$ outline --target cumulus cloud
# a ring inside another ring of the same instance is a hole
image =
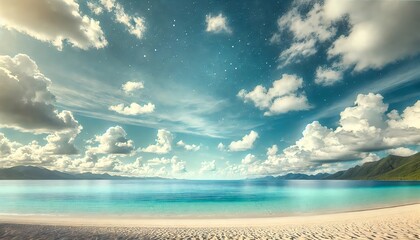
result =
[[[315,83],[321,85],[325,86],[329,86],[333,85],[337,82],[341,80],[342,78],[343,73],[342,70],[336,70],[331,68],[323,67],[318,67],[316,71]]]
[[[232,151],[244,151],[252,148],[254,144],[254,143],[259,136],[257,132],[253,131],[250,132],[250,133],[246,135],[240,140],[236,141],[232,141],[229,145],[229,150]]]
[[[110,111],[114,111],[120,114],[125,115],[137,115],[146,114],[154,112],[155,108],[155,105],[149,102],[149,103],[143,105],[143,106],[137,103],[133,102],[130,105],[126,106],[122,102],[121,104],[113,105],[108,108]],[[127,94],[129,95],[133,92],[137,90],[145,88],[143,82],[135,82],[129,81],[122,85],[122,87],[123,91]]]
[[[302,137],[279,153],[277,145],[267,148],[267,158],[263,160],[256,160],[250,155],[243,159],[241,164],[234,167],[230,166],[229,169],[250,175],[269,175],[284,174],[290,172],[303,172],[307,173],[322,172],[331,172],[350,167],[345,162],[359,161],[363,163],[380,159],[374,152],[390,149],[388,153],[405,156],[416,153],[405,147],[411,145],[420,145],[420,126],[417,121],[420,117],[420,100],[412,106],[407,106],[401,115],[395,110],[388,112],[388,105],[383,102],[383,97],[379,94],[368,93],[370,94],[359,94],[353,106],[345,108],[340,114],[337,128],[329,128],[316,121],[307,125],[302,133]]]
[[[250,164],[254,162],[256,159],[255,155],[251,154],[247,154],[241,161],[241,163],[247,165],[245,164]]]
[[[381,159],[380,158],[377,154],[373,153],[369,153],[365,155],[364,157],[362,153],[362,163],[371,162],[377,161]]]
[[[0,163],[3,167],[9,166],[8,167],[12,166],[21,165],[47,165],[51,163],[55,158],[44,154],[42,147],[37,141],[33,141],[28,144],[24,145],[19,143],[13,142],[14,146],[8,154],[2,156],[2,161]]]
[[[150,165],[155,166],[166,165],[170,163],[171,163],[171,159],[163,157],[159,158],[153,158],[148,160],[147,163]]]
[[[417,153],[417,152],[411,149],[403,147],[401,147],[397,148],[388,150],[388,153],[392,155],[401,156],[405,157],[413,155]]]
[[[201,148],[200,147],[199,145],[191,144],[192,145],[188,144],[185,143],[181,140],[177,142],[177,146],[179,146],[183,148],[188,151],[197,151]]]
[[[99,14],[103,12],[103,9],[110,13],[114,14],[114,21],[123,25],[129,33],[133,35],[139,39],[142,39],[146,30],[145,20],[143,17],[135,16],[130,15],[126,13],[124,8],[121,4],[114,0],[100,0],[95,2],[91,1],[88,5],[92,12]]]
[[[133,92],[137,90],[143,89],[144,87],[144,83],[142,82],[137,82],[129,81],[125,83],[122,86],[123,91],[127,94],[131,94]]]
[[[279,57],[280,67],[299,62],[317,52],[321,44],[326,45],[328,58],[332,61],[331,67],[317,68],[315,83],[327,86],[332,85],[342,79],[342,72],[348,69],[358,72],[370,69],[379,69],[391,63],[416,55],[420,54],[420,34],[417,34],[417,24],[420,20],[419,13],[420,5],[412,1],[359,1],[347,0],[341,1],[328,0],[321,2],[295,1],[290,10],[277,20],[279,32],[274,33],[270,40],[271,43],[278,43],[284,45],[280,40],[283,36],[290,34],[293,39],[289,47],[282,51]],[[339,23],[348,25],[348,31],[337,37],[337,27]],[[375,14],[371,15],[374,10]]]
[[[47,167],[55,167],[58,159],[66,159],[66,161],[70,161],[70,157],[68,155],[76,153],[78,149],[75,149],[72,141],[68,141],[62,140],[51,139],[53,135],[49,135],[47,138],[47,144],[44,146],[40,145],[38,141],[33,141],[27,144],[21,144],[21,143],[9,140],[3,133],[0,133],[0,154],[2,161],[0,161],[0,166],[5,167],[9,167],[19,165],[33,165]],[[65,138],[60,136],[57,138]],[[77,132],[73,133],[77,135]]]
[[[220,13],[219,15],[215,16],[214,16],[210,14],[206,15],[206,25],[207,23],[206,30],[208,32],[216,33],[220,33],[224,32],[227,33],[231,33],[232,31],[228,25],[228,23],[227,18]]]
[[[4,134],[0,132],[0,156],[6,156],[12,153],[13,150],[20,146],[20,144],[16,142],[10,141]]]
[[[328,52],[329,56],[333,57],[337,56],[340,57],[340,64],[349,67],[354,66],[354,71],[360,71],[371,68],[378,69],[388,64],[420,53],[420,35],[417,30],[420,19],[420,6],[417,2],[411,1],[360,1],[356,2],[349,0],[339,1],[327,0],[324,5],[325,16],[333,20],[341,20],[345,18],[350,26],[349,35],[342,35],[335,40]],[[373,10],[376,14],[371,14]]]
[[[26,34],[38,40],[51,43],[60,50],[63,48],[63,42],[67,42],[74,46],[82,49],[95,48],[99,49],[104,47],[108,44],[99,22],[85,15],[82,15],[79,9],[79,5],[74,0],[59,0],[55,1],[41,0],[36,1],[26,0],[4,0],[1,5],[0,12],[0,26]]]
[[[187,162],[179,160],[177,156],[173,156],[172,158],[165,158],[165,157],[149,159],[146,163],[150,166],[157,167],[155,166],[161,167],[159,166],[170,167],[171,173],[183,173],[187,172],[186,163]]]
[[[79,152],[74,143],[75,139],[80,132],[82,128],[82,127],[77,128],[71,131],[62,132],[58,132],[53,134],[48,135],[45,139],[46,139],[47,143],[43,148],[44,153],[46,154],[59,155],[67,155],[78,154]]]
[[[183,174],[187,172],[186,162],[181,160],[176,156],[171,157],[173,158],[158,158],[150,159],[144,162],[141,158],[137,158],[133,163],[120,164],[115,167],[114,166],[114,170],[118,171],[122,174],[130,176],[142,176],[157,177],[155,176],[163,177],[167,177],[175,175]]]
[[[114,111],[120,114],[125,115],[137,115],[146,114],[154,112],[155,106],[154,104],[150,103],[148,103],[142,106],[134,102],[129,105],[130,106],[125,106],[124,104],[120,104],[114,105],[109,107],[109,110]]]
[[[79,128],[78,122],[74,119],[73,114],[69,111],[57,111],[54,106],[56,100],[54,95],[50,92],[49,88],[51,81],[41,73],[36,64],[29,56],[23,54],[19,54],[13,57],[7,56],[0,56],[0,81],[1,85],[0,92],[0,126],[4,127],[17,129],[21,131],[39,133],[51,133],[59,131],[69,131]]]
[[[370,93],[366,95],[359,94],[355,102],[355,106],[346,108],[340,115],[340,126],[333,130],[322,126],[316,122],[307,126],[303,134],[304,137],[298,141],[295,145],[285,151],[295,155],[309,153],[309,159],[316,160],[337,160],[359,158],[361,153],[366,152],[390,148],[408,144],[420,144],[420,126],[417,126],[408,120],[412,116],[418,114],[420,107],[420,100],[413,106],[406,108],[401,116],[393,110],[389,115],[394,118],[387,119],[385,113],[388,109],[388,105],[384,103],[382,95]]]
[[[119,159],[121,156],[114,155],[110,155],[99,157],[95,154],[87,152],[84,157],[72,160],[66,159],[60,159],[55,162],[57,169],[66,169],[67,171],[86,172],[86,171],[96,173],[109,173],[123,176],[140,177],[173,177],[185,173],[187,170],[185,161],[181,161],[175,155],[171,158],[151,159],[145,161],[139,156],[135,161],[126,163]],[[159,165],[155,163],[159,161]]]
[[[172,147],[173,136],[172,135],[168,130],[163,129],[159,129],[157,135],[156,144],[150,145],[145,148],[142,149],[143,152],[154,153],[161,154],[165,154],[171,151]]]
[[[184,161],[179,160],[175,155],[171,160],[171,169],[172,173],[183,173],[187,172],[186,162]]]
[[[378,94],[369,93],[368,95],[359,94],[355,102],[355,106],[346,108],[340,114],[339,126],[335,130],[323,126],[317,121],[307,125],[303,133],[303,137],[294,144],[284,150],[285,156],[290,159],[297,158],[312,161],[331,161],[348,160],[360,158],[360,152],[368,152],[381,149],[386,147],[385,138],[387,124],[384,120],[386,110],[388,109],[388,105],[383,102],[383,97]]]
[[[88,151],[93,153],[114,154],[128,154],[132,153],[134,149],[134,145],[133,141],[127,138],[127,134],[124,129],[120,126],[110,127],[103,135],[96,135],[93,141],[98,143],[98,146],[94,147],[88,147]]]
[[[307,110],[311,108],[309,104],[306,96],[303,92],[299,91],[303,86],[303,79],[295,75],[283,74],[281,79],[274,81],[272,87],[267,90],[266,88],[261,85],[257,85],[252,91],[248,92],[244,89],[240,90],[237,95],[240,98],[244,100],[244,102],[252,102],[255,106],[261,110],[266,110],[263,115],[268,116],[282,114],[291,111]]]
[[[211,160],[213,161],[205,161],[201,162],[201,166],[199,172],[200,173],[212,172],[216,171],[216,167],[215,160]]]
[[[128,148],[133,150],[132,142],[125,137],[122,129],[117,126],[112,128],[104,134],[100,136],[96,136],[95,142],[100,141],[99,146],[94,148],[88,147],[83,157],[53,154],[47,146],[49,145],[41,146],[37,141],[33,141],[25,145],[10,140],[2,133],[0,133],[0,156],[2,160],[0,163],[0,167],[9,167],[19,165],[28,165],[45,167],[54,170],[82,173],[80,172],[104,173],[115,174],[123,176],[142,177],[174,177],[179,176],[187,172],[187,163],[181,160],[176,156],[169,158],[153,158],[145,161],[140,157],[132,162],[123,161],[121,158],[126,156],[117,153],[128,153]],[[65,142],[64,140],[56,139],[46,139],[50,142],[60,146],[59,142]],[[58,138],[65,138],[61,136],[55,136]]]

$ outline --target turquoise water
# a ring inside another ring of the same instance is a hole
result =
[[[420,203],[420,182],[342,181],[293,180],[272,182],[264,181],[192,181],[170,180],[43,180],[21,181],[3,180],[0,184],[0,214],[37,214],[60,215],[101,215],[137,217],[221,217],[272,216],[277,216],[347,211],[414,203]]]

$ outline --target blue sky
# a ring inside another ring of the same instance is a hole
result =
[[[64,171],[108,173],[135,176],[157,176],[187,178],[239,178],[299,172],[307,173],[332,172],[377,159],[388,154],[406,156],[417,152],[420,141],[419,111],[420,75],[420,37],[417,33],[419,3],[407,1],[314,1],[130,1],[112,0],[33,2],[27,0],[7,1],[0,3],[0,64],[2,84],[0,114],[0,153],[2,166],[35,165]],[[372,18],[371,11],[378,13]]]

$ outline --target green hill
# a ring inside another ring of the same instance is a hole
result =
[[[403,157],[395,156],[391,155],[382,159],[378,161],[365,163],[361,166],[357,166],[344,171],[338,172],[327,177],[326,179],[338,179],[361,180],[420,180],[420,153],[418,153],[408,157]]]

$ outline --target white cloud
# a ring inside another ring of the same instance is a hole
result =
[[[160,157],[162,158],[157,158],[149,159],[147,162],[148,164],[152,166],[156,166],[167,165],[171,163],[171,159],[166,158],[164,157]]]
[[[111,156],[105,156],[98,159],[95,163],[93,168],[95,172],[114,172],[115,167],[122,164],[120,160],[115,156],[109,155]]]
[[[125,26],[126,30],[131,34],[138,38],[138,39],[142,39],[146,30],[146,26],[144,17],[133,16],[126,13],[123,6],[114,0],[99,0],[99,2],[105,10],[109,12],[114,14],[115,19],[114,21],[121,24]],[[96,7],[92,9],[94,10],[92,10],[95,14],[98,12]]]
[[[366,156],[363,157],[363,154],[362,157],[362,163],[371,162],[377,161],[380,160],[380,157],[377,155],[373,153],[367,153]]]
[[[154,112],[155,106],[154,104],[150,103],[148,103],[142,106],[138,104],[133,102],[128,106],[123,105],[125,104],[120,104],[112,106],[109,107],[109,110],[114,111],[120,114],[127,115],[137,115],[146,114]]]
[[[99,3],[108,11],[112,11],[113,7],[114,9],[117,3],[116,2],[116,0],[99,0]]]
[[[295,75],[283,74],[281,79],[277,80],[273,82],[273,86],[267,90],[266,88],[261,85],[257,85],[251,92],[248,92],[244,89],[240,90],[237,95],[239,98],[243,99],[245,103],[250,102],[254,103],[255,107],[257,107],[262,110],[267,110],[263,115],[268,116],[276,115],[293,111],[307,110],[311,108],[305,95],[303,92],[299,92],[299,89],[303,87],[303,79]]]
[[[253,131],[252,131],[247,135],[246,135],[240,140],[236,141],[232,141],[229,146],[229,150],[232,151],[244,151],[252,148],[254,144],[254,143],[259,136],[257,132]]]
[[[225,145],[224,144],[220,142],[217,146],[217,149],[221,151],[224,151],[225,149]]]
[[[94,153],[117,154],[129,154],[133,152],[134,148],[133,141],[127,138],[127,134],[124,129],[120,126],[110,127],[103,135],[96,135],[94,141],[100,144],[96,147],[89,147],[87,151]]]
[[[60,135],[66,133],[60,133],[57,139],[51,139],[52,134],[47,137],[47,143],[45,146],[41,146],[37,141],[33,141],[25,145],[17,142],[11,141],[2,133],[0,133],[0,155],[2,159],[0,162],[0,166],[5,167],[9,167],[19,165],[34,165],[46,167],[56,166],[55,165],[58,159],[65,159],[70,162],[69,154],[73,154],[77,153],[77,149],[75,149],[72,141],[67,141]],[[77,130],[74,134],[78,134]]]
[[[122,86],[123,91],[127,94],[129,94],[133,92],[134,91],[139,90],[144,88],[144,83],[142,82],[137,82],[129,81],[125,83]]]
[[[83,127],[79,127],[79,128],[72,131],[62,132],[51,134],[46,137],[47,144],[43,147],[43,151],[47,154],[58,155],[65,155],[78,154],[79,152],[74,143],[75,139],[80,132],[82,128]]]
[[[102,6],[97,3],[91,2],[87,2],[87,5],[88,7],[94,14],[99,15],[104,11],[102,10],[104,10]]]
[[[211,14],[206,15],[206,25],[207,23],[206,30],[207,32],[220,33],[224,32],[229,33],[233,32],[232,31],[228,25],[227,18],[220,13],[220,14],[216,16],[212,16]]]
[[[129,33],[135,36],[139,39],[142,39],[146,28],[145,22],[144,18],[131,16],[125,13],[125,12],[121,5],[116,5],[118,6],[115,11],[115,13],[116,21],[126,26],[127,29]]]
[[[291,10],[285,14],[279,19],[277,23],[280,30],[286,30],[290,31],[293,35],[295,39],[300,40],[305,40],[312,39],[324,42],[334,36],[336,30],[331,24],[330,20],[324,16],[323,12],[324,10],[319,3],[315,3],[311,9],[305,14],[301,14],[302,10],[301,8],[306,6],[308,4],[302,4],[296,1]]]
[[[105,47],[107,43],[99,22],[85,15],[82,15],[79,9],[79,5],[74,0],[57,0],[55,1],[41,0],[34,1],[30,0],[3,0],[0,9],[0,26],[26,34],[38,40],[51,43],[61,51],[64,41],[66,41],[74,46],[82,49],[95,48],[99,49]]]
[[[13,147],[9,154],[3,155],[3,158],[0,164],[4,166],[29,165],[47,165],[51,163],[55,158],[44,154],[44,152],[42,148],[37,141],[33,141],[26,145],[24,145],[19,143],[13,142]]]
[[[400,148],[396,148],[388,150],[388,153],[392,155],[401,156],[405,157],[413,155],[417,153],[417,152],[408,148],[402,147],[398,147]]]
[[[264,113],[265,116],[269,116],[281,114],[286,113],[290,111],[294,111],[307,110],[311,108],[306,97],[307,96],[301,95],[300,96],[294,95],[290,95],[281,97],[275,99],[269,109],[269,111]]]
[[[332,26],[331,21],[324,16],[322,7],[319,3],[315,3],[311,9],[304,14],[307,4],[303,4],[295,1],[291,10],[278,19],[277,24],[278,24],[279,32],[273,34],[273,36],[270,41],[273,43],[281,43],[272,40],[280,39],[285,32],[289,32],[293,35],[293,40],[290,46],[286,50],[282,51],[279,57],[280,67],[283,67],[292,63],[300,62],[303,58],[311,56],[317,53],[317,44],[320,42],[325,42],[334,36],[337,30]]]
[[[289,159],[306,159],[309,161],[334,161],[354,159],[360,158],[360,153],[384,148],[386,144],[383,142],[386,126],[384,118],[388,105],[383,103],[383,97],[378,94],[370,94],[365,95],[359,94],[355,102],[355,106],[346,108],[340,114],[339,126],[335,130],[323,126],[317,121],[307,125],[303,133],[303,137],[294,144],[284,150],[285,157]]]
[[[115,105],[110,106],[108,109],[116,112],[123,115],[137,115],[146,114],[154,112],[155,108],[155,105],[151,103],[150,102],[142,106],[138,103],[132,102],[129,106],[125,106],[123,103]],[[143,82],[135,82],[129,81],[122,85],[122,88],[125,93],[129,95],[133,92],[137,90],[145,88]]]
[[[267,148],[267,152],[266,155],[268,156],[272,156],[276,155],[278,151],[278,147],[277,145],[273,145],[272,147]]]
[[[308,160],[342,160],[360,158],[360,153],[396,147],[407,144],[420,144],[420,126],[416,126],[412,124],[407,125],[399,123],[407,122],[407,116],[412,116],[420,107],[420,101],[413,106],[406,108],[403,115],[399,116],[395,111],[390,112],[394,119],[385,120],[388,105],[383,103],[381,95],[372,93],[365,95],[359,94],[354,107],[349,107],[340,113],[340,125],[334,130],[325,127],[316,122],[308,125],[303,133],[303,137],[292,146],[284,150],[286,155],[301,156],[305,155]]]
[[[117,126],[112,128],[103,135],[98,137],[92,141],[99,141],[99,146],[94,148],[89,146],[83,157],[70,157],[67,155],[60,155],[54,154],[47,150],[47,146],[41,146],[38,142],[34,141],[26,145],[9,140],[3,133],[0,133],[0,156],[2,160],[0,163],[0,167],[7,167],[19,165],[29,165],[45,167],[49,169],[63,171],[81,173],[81,172],[104,173],[114,174],[123,176],[142,177],[173,177],[180,176],[187,172],[187,165],[185,161],[180,161],[176,155],[171,158],[155,158],[145,161],[140,157],[134,161],[129,163],[120,159],[126,155],[116,155],[116,153],[129,152],[127,147],[133,150],[132,142],[126,138],[123,129]],[[57,141],[53,140],[49,142],[56,144],[60,148],[59,144],[60,140]],[[99,154],[106,154],[102,156]]]
[[[329,56],[333,57],[337,56],[341,58],[340,63],[346,67],[350,67],[354,66],[354,71],[360,71],[371,68],[378,69],[388,64],[420,53],[420,34],[417,34],[418,27],[420,6],[416,1],[360,1],[356,2],[348,0],[340,1],[327,0],[324,5],[325,16],[333,20],[342,20],[344,17],[348,22],[350,26],[349,34],[340,36],[332,45],[328,52]],[[374,10],[375,14],[371,14]]]
[[[290,172],[314,173],[319,172],[332,172],[347,168],[352,165],[346,165],[347,161],[361,160],[361,163],[379,160],[379,157],[373,152],[389,149],[388,153],[394,153],[404,155],[411,155],[415,152],[402,146],[413,145],[420,145],[420,127],[417,120],[420,119],[420,100],[412,106],[407,107],[401,115],[394,109],[387,114],[388,105],[383,102],[383,97],[378,94],[369,93],[365,95],[359,94],[355,102],[355,106],[345,108],[340,114],[339,125],[335,129],[326,127],[315,121],[307,125],[302,133],[302,137],[293,144],[279,153],[276,144],[267,149],[267,158],[261,161],[256,160],[252,163],[238,165],[235,170],[250,175],[269,175],[284,174]]]
[[[183,174],[187,172],[186,162],[179,160],[177,156],[173,156],[172,158],[157,158],[151,159],[147,161],[143,161],[141,158],[137,158],[133,163],[126,164],[122,163],[113,168],[115,171],[119,171],[119,174],[130,176],[155,177],[157,176],[162,177],[170,177]]]
[[[394,128],[402,129],[407,128],[412,128],[416,129],[420,128],[420,121],[418,121],[420,118],[420,100],[418,100],[414,105],[406,108],[403,112],[401,116],[399,115],[398,111],[394,110],[389,113],[388,116],[390,120],[389,120],[388,124]]]
[[[51,81],[41,73],[36,64],[29,56],[23,54],[19,54],[14,57],[6,56],[0,56],[0,81],[1,85],[0,92],[0,126],[4,127],[17,129],[21,131],[39,133],[51,133],[59,131],[69,131],[79,128],[79,123],[74,119],[73,114],[69,111],[59,111],[54,108],[55,96],[50,92],[49,88]]]
[[[251,154],[247,154],[241,161],[241,163],[246,165],[249,164],[253,163],[256,159],[255,155]]]
[[[300,62],[302,57],[303,58],[308,57],[314,55],[317,51],[315,46],[316,42],[315,40],[311,39],[310,39],[306,41],[297,42],[293,43],[290,47],[283,51],[281,53],[279,57],[279,61],[281,61],[280,67],[283,67],[292,63],[296,63]]]
[[[20,146],[20,144],[19,143],[10,141],[4,134],[0,132],[0,156],[6,156],[12,153],[16,148]]]
[[[181,140],[177,142],[177,145],[184,148],[185,150],[190,151],[197,151],[201,148],[200,147],[199,145],[192,144],[190,145],[185,143]]]
[[[341,80],[343,74],[341,70],[336,70],[331,68],[323,67],[318,67],[316,71],[315,83],[321,85],[326,86],[330,86]]]
[[[186,163],[185,161],[180,161],[175,155],[171,160],[171,169],[173,173],[183,173],[187,172]]]
[[[168,131],[164,129],[159,129],[157,135],[156,144],[147,146],[147,147],[142,149],[143,152],[155,153],[160,154],[165,154],[171,151],[173,138],[172,134]]]
[[[177,156],[173,156],[172,158],[159,158],[151,159],[147,161],[143,161],[139,156],[134,162],[128,163],[124,163],[118,159],[114,156],[109,157],[104,157],[101,164],[103,167],[100,166],[96,163],[90,165],[90,171],[97,172],[113,172],[119,175],[137,177],[171,177],[178,176],[187,172],[186,163],[187,162],[179,160]],[[101,162],[101,159],[98,159],[97,162]],[[85,164],[83,160],[81,164]],[[88,162],[92,160],[90,160],[84,161]]]
[[[216,167],[215,160],[211,160],[213,161],[205,161],[201,162],[201,167],[199,171],[199,173],[213,172],[216,171]]]
[[[327,53],[329,58],[332,62],[331,67],[318,68],[316,82],[326,86],[334,84],[342,79],[342,72],[347,69],[353,69],[358,72],[370,69],[382,69],[385,65],[420,54],[420,36],[417,32],[417,24],[420,20],[419,13],[420,5],[413,1],[381,1],[328,0],[314,3],[296,1],[288,12],[278,19],[279,32],[274,33],[269,42],[274,43],[280,43],[279,39],[286,33],[290,33],[293,39],[289,47],[280,54],[280,67],[302,61],[304,58],[316,54],[321,43],[328,47]],[[348,24],[348,31],[337,37],[337,24]],[[341,69],[330,70],[337,67]]]

